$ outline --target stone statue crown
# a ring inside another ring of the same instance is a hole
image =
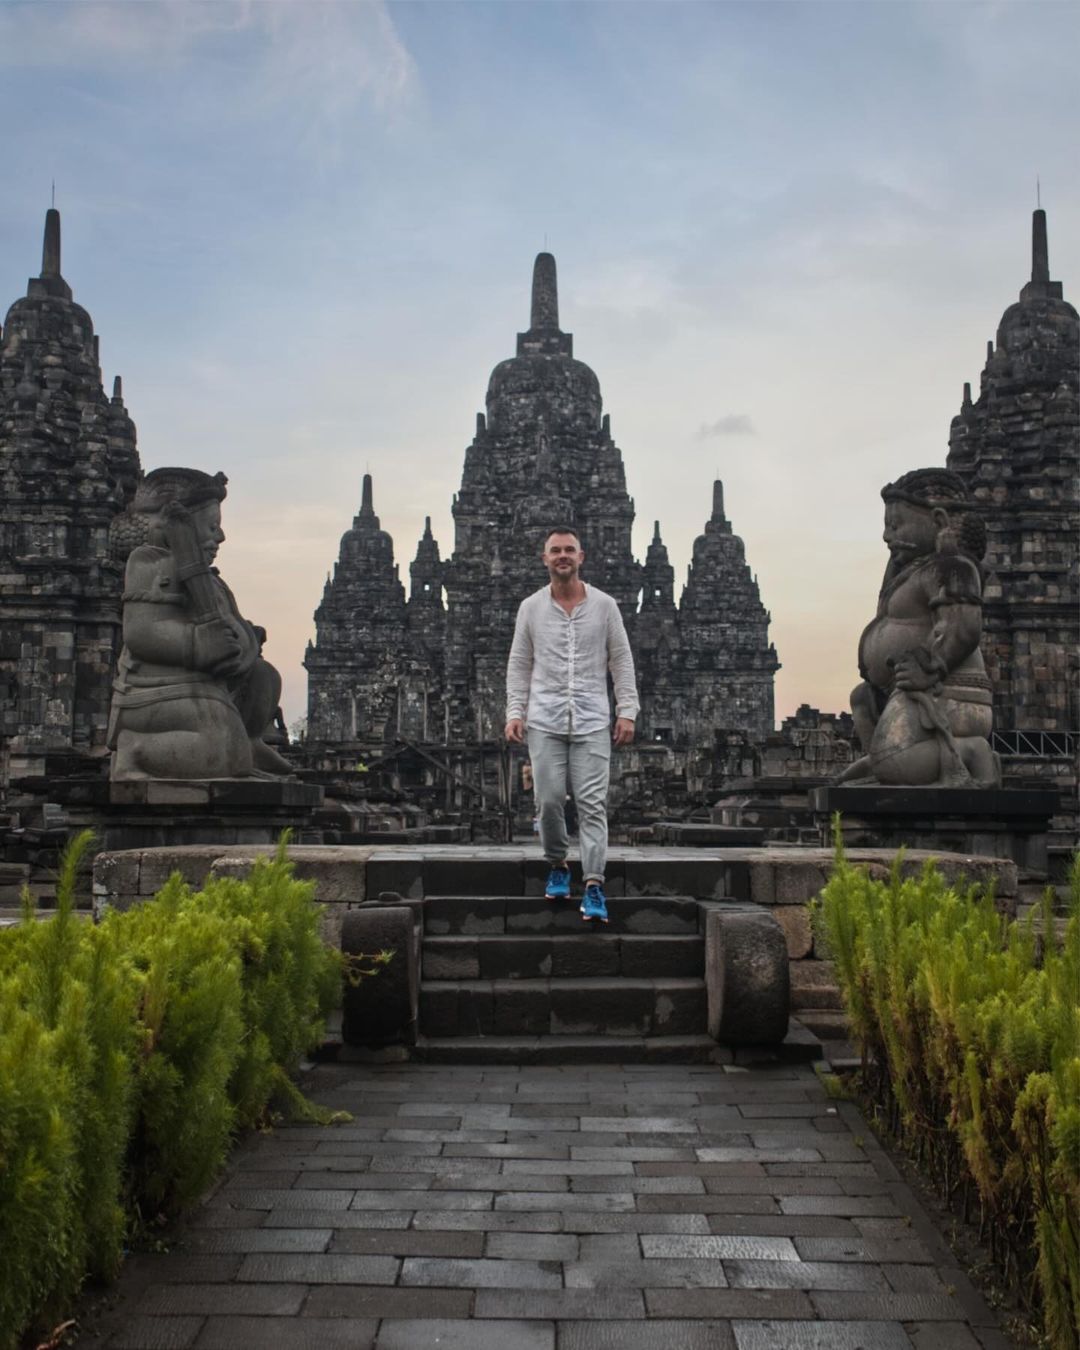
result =
[[[226,497],[228,479],[222,471],[212,475],[196,469],[165,467],[153,470],[147,474],[137,489],[133,510],[138,513],[157,514],[167,506],[177,505],[192,509],[211,501],[221,501]]]

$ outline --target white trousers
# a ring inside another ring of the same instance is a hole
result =
[[[548,863],[560,863],[567,859],[568,841],[565,818],[565,804],[568,793],[572,794],[577,810],[582,873],[585,881],[603,881],[606,862],[608,831],[606,812],[612,740],[610,726],[582,736],[557,735],[529,727],[528,740],[542,849]]]

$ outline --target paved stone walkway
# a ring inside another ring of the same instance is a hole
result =
[[[169,1254],[130,1259],[114,1310],[79,1342],[81,1350],[164,1350],[171,1347],[352,1350],[760,1350],[1010,1350],[1011,1344],[852,1105],[831,1101],[809,1067],[684,1066],[521,1068],[337,1065],[313,1069],[304,1086],[314,1100],[353,1112],[354,1123],[329,1128],[293,1127],[249,1139],[237,1150],[223,1183],[191,1217],[181,1242]]]

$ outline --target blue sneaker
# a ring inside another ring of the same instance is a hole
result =
[[[569,867],[564,865],[552,865],[545,889],[545,897],[549,900],[553,901],[570,899],[571,890],[571,877]]]
[[[595,920],[606,924],[609,920],[606,905],[606,898],[601,883],[591,882],[586,887],[580,911],[584,921]]]

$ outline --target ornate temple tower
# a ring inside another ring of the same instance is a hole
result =
[[[315,613],[316,637],[306,650],[304,665],[308,672],[308,739],[361,754],[393,738],[397,732],[399,679],[406,638],[406,597],[394,561],[393,542],[374,512],[371,474],[363,477],[362,504],[349,530],[343,535],[333,578],[328,575],[321,603]]]
[[[599,383],[591,368],[573,358],[573,337],[560,329],[555,258],[541,252],[534,264],[530,328],[517,336],[517,355],[496,365],[488,384],[486,417],[479,415],[475,439],[467,449],[460,491],[454,499],[455,549],[444,574],[448,600],[446,676],[450,738],[457,741],[501,738],[505,718],[504,691],[505,666],[518,604],[547,580],[540,559],[544,536],[556,524],[574,526],[587,556],[583,577],[615,597],[631,632],[642,579],[630,545],[635,506],[627,493],[621,454],[611,438],[609,417],[603,416]]]
[[[694,744],[707,745],[714,729],[744,730],[751,742],[763,742],[774,729],[774,675],[780,664],[767,635],[771,617],[761,601],[757,581],[746,562],[743,540],[734,534],[724,511],[723,484],[714,481],[712,513],[703,534],[696,538],[678,613],[687,693],[685,733]]]
[[[89,314],[73,301],[71,288],[62,277],[60,215],[54,208],[46,214],[41,275],[29,281],[27,295],[9,308],[0,340],[0,702],[0,789],[13,775],[42,773],[46,753],[104,754],[113,672],[119,637],[122,568],[108,558],[109,523],[132,499],[140,471],[134,426],[124,407],[119,377],[110,400],[103,390],[97,338]]]
[[[962,409],[951,425],[948,467],[965,478],[985,519],[988,536],[983,618],[983,653],[994,690],[994,731],[1004,734],[1001,749],[1016,745],[1023,754],[1046,742],[1046,737],[1017,738],[1017,734],[1075,732],[1080,726],[1080,592],[1078,474],[1080,470],[1080,317],[1063,297],[1062,283],[1050,280],[1045,211],[1034,211],[1032,277],[1000,320],[995,343],[989,343],[979,397],[973,403],[969,384],[965,385]]]
[[[411,597],[405,607],[393,563],[392,546],[370,509],[370,480],[365,480],[365,504],[342,544],[341,556],[316,617],[318,636],[305,661],[309,674],[309,742],[320,762],[378,751],[396,740],[444,744],[456,779],[483,773],[477,749],[501,742],[505,718],[505,669],[518,605],[548,580],[540,559],[544,537],[558,524],[576,528],[586,554],[583,577],[617,599],[634,649],[642,703],[639,742],[664,742],[683,758],[662,768],[677,775],[688,754],[709,761],[719,730],[761,740],[772,730],[775,651],[768,643],[768,617],[743,556],[743,546],[724,517],[721,485],[715,486],[713,516],[698,540],[681,608],[675,607],[674,576],[657,524],[644,567],[634,559],[631,542],[634,506],[594,372],[573,356],[573,337],[560,328],[555,259],[541,252],[534,264],[530,327],[518,335],[516,355],[495,367],[453,504],[455,548],[443,563],[428,523],[413,563]]]

